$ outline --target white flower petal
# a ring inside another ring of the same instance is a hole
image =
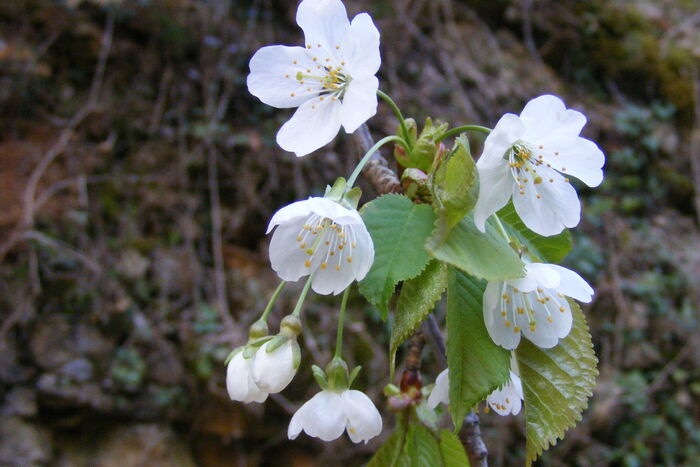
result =
[[[540,348],[551,348],[557,345],[560,339],[566,337],[571,330],[572,322],[572,316],[570,308],[566,299],[558,297],[555,290],[549,290],[551,300],[544,304],[537,302],[533,303],[534,318],[535,324],[533,328],[528,325],[522,326],[522,331],[525,337]]]
[[[591,287],[578,273],[558,265],[552,264],[547,265],[547,266],[558,273],[561,279],[557,289],[560,292],[565,295],[585,303],[589,303],[592,299],[594,291]]]
[[[527,141],[534,144],[539,143],[541,139],[554,134],[564,136],[578,136],[586,121],[586,117],[578,111],[567,109],[562,100],[555,96],[551,95],[543,95],[529,101],[521,112],[520,117],[527,130],[522,136],[523,140]]]
[[[483,308],[484,321],[488,332],[494,343],[503,347],[509,350],[515,349],[519,344],[521,336],[521,332],[514,332],[514,323],[507,321],[508,317],[503,317],[501,313],[509,309],[504,301],[501,297],[503,288],[503,282],[489,282],[484,293]]]
[[[328,56],[335,56],[335,47],[341,44],[350,26],[345,7],[340,0],[303,0],[299,5],[296,17],[297,24],[301,27],[304,32],[306,44],[311,46],[311,50],[321,49],[325,54],[321,55],[324,59]]]
[[[292,47],[277,45],[260,48],[252,57],[250,63],[251,72],[246,79],[249,92],[257,97],[266,104],[279,108],[297,107],[306,101],[318,95],[321,86],[316,82],[306,82],[302,84],[295,78],[298,72],[304,73],[308,70],[315,68],[316,64],[310,58],[303,47]]]
[[[346,426],[349,437],[355,444],[364,441],[366,445],[368,440],[380,434],[382,429],[382,418],[374,404],[363,392],[355,390],[346,390],[341,394],[342,406],[346,421]]]
[[[375,75],[379,69],[381,63],[381,59],[379,47],[380,41],[380,34],[368,13],[361,13],[354,17],[340,48],[342,57],[347,63],[346,67],[350,75],[355,79]]]
[[[274,214],[269,223],[266,234],[269,234],[275,226],[288,223],[294,220],[307,218],[312,211],[314,205],[309,201],[315,198],[309,198],[309,200],[298,201],[290,204],[280,209]]]
[[[323,217],[326,217],[339,224],[360,224],[365,225],[357,210],[349,209],[330,199],[319,197],[311,197],[306,202],[311,212],[313,212]]]
[[[514,184],[513,189],[513,198],[515,209],[525,225],[534,232],[544,236],[558,235],[565,227],[573,227],[577,225],[580,219],[580,203],[575,189],[557,172],[548,168],[540,167],[538,171],[539,175],[539,183],[535,183],[532,179],[525,183],[525,189],[520,189]]]
[[[375,75],[360,79],[354,79],[348,84],[342,101],[341,118],[341,122],[344,128],[347,133],[353,133],[356,129],[370,118],[376,114],[378,102],[377,97],[378,81]]]
[[[440,403],[449,404],[449,370],[445,369],[436,377],[435,385],[430,394],[427,401],[428,408],[435,409]]]
[[[293,440],[298,436],[301,431],[305,431],[309,436],[317,437],[325,441],[330,441],[339,437],[343,432],[345,428],[345,417],[342,408],[341,396],[339,394],[327,391],[321,391],[301,406],[293,416],[288,429],[288,437]]]
[[[339,131],[341,124],[341,101],[322,96],[304,102],[296,111],[290,120],[283,125],[277,134],[277,142],[283,149],[295,153],[299,158],[310,153],[332,141]]]
[[[272,340],[261,346],[256,353],[253,365],[253,378],[257,386],[262,390],[268,393],[277,393],[286,388],[296,374],[296,370],[294,367],[294,347],[298,345],[296,341],[290,339],[271,353],[266,351]]]
[[[485,232],[487,218],[506,205],[513,189],[513,181],[512,176],[507,166],[503,165],[486,168],[481,168],[477,163],[477,168],[479,175],[479,194],[476,205],[474,209],[474,221],[476,226],[480,231]]]
[[[511,370],[509,380],[503,387],[492,392],[487,398],[487,402],[492,409],[500,415],[517,415],[521,409],[523,396],[521,382],[519,376]]]
[[[599,186],[603,179],[602,167],[605,161],[605,156],[598,146],[590,140],[580,137],[561,137],[553,135],[542,138],[541,143],[543,149],[539,151],[544,157],[544,161],[556,169],[579,179],[591,187]]]
[[[477,168],[483,169],[506,165],[507,164],[503,157],[513,144],[520,139],[525,130],[525,126],[517,115],[507,113],[501,117],[492,131],[487,137],[484,143],[484,150],[477,163]]]
[[[310,274],[313,270],[314,265],[313,258],[308,255],[305,248],[302,249],[297,241],[296,242],[303,225],[303,220],[301,222],[278,226],[273,234],[269,249],[269,255],[272,268],[282,280],[294,282],[305,276]],[[307,261],[312,262],[307,266]]]
[[[252,377],[252,367],[254,358],[246,359],[243,358],[243,352],[241,351],[232,358],[227,367],[226,385],[229,396],[232,400],[246,403],[255,402],[262,402],[267,398],[268,394],[260,390],[255,383]]]
[[[536,282],[541,286],[545,288],[557,288],[561,281],[561,277],[557,269],[553,268],[554,265],[546,263],[530,263],[525,265],[526,275],[535,279]],[[532,288],[527,290],[534,290]]]

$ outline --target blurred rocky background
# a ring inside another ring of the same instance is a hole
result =
[[[295,2],[271,0],[1,0],[0,11],[0,466],[317,466],[362,465],[382,440],[355,446],[345,438],[325,444],[304,436],[290,443],[285,432],[291,412],[316,391],[308,366],[327,362],[335,324],[336,300],[314,297],[306,306],[303,369],[288,389],[261,406],[230,403],[225,392],[223,358],[240,343],[277,283],[268,265],[264,232],[269,216],[282,205],[318,193],[338,175],[350,173],[358,154],[349,136],[301,160],[275,146],[274,134],[291,112],[268,108],[246,92],[247,61],[260,46],[277,43],[299,45],[303,38],[294,21]],[[519,112],[524,102],[541,93],[556,93],[589,117],[584,136],[597,140],[607,155],[606,181],[595,192],[581,187],[585,218],[574,234],[575,247],[567,262],[596,287],[596,299],[586,308],[600,362],[600,375],[594,398],[581,423],[539,461],[542,466],[695,466],[700,456],[700,335],[698,331],[700,288],[700,8],[696,0],[453,0],[347,0],[348,13],[371,12],[382,33],[381,87],[420,122],[428,115],[458,124],[477,123],[492,126],[503,112]],[[358,383],[382,407],[382,388],[387,382],[387,328],[370,306],[353,300],[346,353],[364,368]],[[481,414],[492,466],[520,465],[524,449],[523,419]],[[395,119],[384,105],[369,125],[375,137],[394,132]],[[288,287],[272,316],[272,330],[294,302],[299,288]],[[424,366],[427,382],[441,369],[426,349]],[[385,436],[393,422],[387,414]]]

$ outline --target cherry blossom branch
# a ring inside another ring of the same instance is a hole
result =
[[[470,465],[477,467],[488,467],[488,450],[482,439],[478,415],[472,411],[466,416],[459,436],[470,460]],[[364,170],[364,174],[379,194],[398,193],[403,191],[401,184],[395,172],[388,167],[388,163],[378,150],[371,157]],[[426,327],[431,337],[432,342],[436,348],[440,359],[445,360],[445,343],[434,315],[429,314]],[[362,154],[366,153],[374,146],[374,142],[366,124],[362,124],[353,135],[354,139]],[[409,345],[413,351],[407,354],[406,368],[412,363],[419,347],[422,351],[422,345],[418,346],[417,342],[422,342],[422,336],[415,336]]]
[[[398,193],[403,192],[399,178],[393,170],[389,168],[388,163],[380,151],[376,151],[364,167],[363,174],[369,181],[379,194]],[[360,154],[366,154],[374,144],[372,137],[366,124],[362,124],[353,135],[356,144],[360,150]]]

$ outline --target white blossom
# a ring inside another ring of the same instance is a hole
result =
[[[255,356],[248,359],[243,358],[244,351],[240,351],[231,359],[227,367],[226,385],[229,396],[232,400],[246,403],[253,402],[262,402],[266,400],[268,393],[260,389],[255,382],[253,378],[253,367]]]
[[[253,365],[253,380],[260,389],[268,393],[277,393],[282,391],[291,381],[296,374],[297,368],[294,363],[294,351],[298,344],[295,339],[289,339],[273,351],[268,353],[267,349],[272,342],[271,340],[262,345],[256,353]]]
[[[515,372],[510,371],[510,380],[502,387],[495,390],[488,396],[486,401],[489,407],[500,415],[517,415],[520,411],[522,406],[523,394],[522,386],[520,378]]]
[[[595,143],[578,135],[586,122],[586,117],[580,112],[566,108],[564,103],[554,95],[543,95],[528,102],[520,115],[507,113],[500,119],[484,143],[484,151],[477,163],[480,184],[478,201],[475,207],[475,224],[483,233],[487,218],[506,205],[511,196],[517,212],[527,227],[540,235],[547,236],[559,233],[566,227],[575,227],[580,221],[580,204],[576,191],[570,183],[568,176],[576,177],[590,187],[598,186],[603,180],[604,155]]]
[[[355,280],[362,280],[370,269],[374,259],[374,247],[371,238],[359,213],[327,198],[313,197],[306,200],[293,203],[277,211],[269,223],[267,233],[277,226],[270,243],[269,252],[272,269],[276,271],[280,278],[287,281],[294,281],[313,273],[312,289],[319,294],[338,294]]]
[[[449,404],[449,373],[448,369],[444,369],[436,378],[435,385],[430,394],[427,401],[428,408],[435,409],[440,403]]]
[[[354,443],[365,442],[380,434],[382,427],[382,418],[372,401],[361,391],[347,389],[341,392],[321,391],[301,406],[293,416],[288,429],[288,439],[296,439],[300,432],[304,431],[310,436],[319,438],[324,441],[331,441],[341,436],[344,430],[347,430],[348,435]]]
[[[594,291],[586,281],[575,272],[558,265],[543,263],[530,263],[525,265],[526,277],[519,279],[514,279],[502,282],[495,281],[489,282],[484,293],[483,302],[484,321],[489,334],[495,343],[507,349],[515,349],[520,342],[521,334],[541,348],[550,348],[555,346],[560,339],[568,335],[572,326],[572,313],[566,296],[586,303],[590,302]]]
[[[379,33],[368,13],[358,14],[350,23],[343,3],[339,0],[303,0],[298,8],[296,19],[305,36],[305,47],[295,47],[277,45],[264,47],[257,51],[250,61],[250,74],[247,80],[248,90],[266,104],[280,108],[299,107],[291,119],[282,126],[277,135],[277,142],[284,149],[295,153],[300,157],[310,153],[328,143],[335,137],[342,125],[347,133],[351,133],[376,113],[378,81],[375,76],[381,63],[379,48]]]

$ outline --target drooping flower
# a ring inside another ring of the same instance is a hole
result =
[[[321,294],[338,294],[355,280],[362,280],[369,270],[374,259],[374,247],[370,236],[357,210],[344,207],[339,203],[327,198],[313,197],[306,200],[293,203],[276,212],[269,223],[267,233],[277,226],[270,244],[269,253],[272,267],[283,281],[296,281],[302,277],[313,274],[312,287],[315,292]]]
[[[295,153],[300,157],[310,153],[328,143],[335,137],[342,125],[347,133],[351,133],[376,113],[378,81],[375,76],[381,63],[379,48],[379,33],[370,16],[365,13],[358,14],[350,23],[343,3],[339,0],[303,0],[298,8],[296,19],[305,36],[305,47],[292,47],[278,45],[263,47],[252,57],[247,82],[249,91],[266,104],[279,108],[299,107],[291,119],[282,126],[277,135],[277,142],[284,149]]]
[[[595,143],[578,135],[587,121],[581,112],[566,108],[564,103],[554,95],[543,95],[528,102],[520,115],[507,113],[500,119],[484,143],[484,151],[477,163],[480,183],[479,196],[474,212],[476,226],[483,232],[487,218],[506,205],[511,196],[517,212],[527,227],[540,235],[547,236],[558,234],[566,227],[575,227],[580,221],[580,204],[576,191],[569,182],[569,176],[576,177],[590,187],[598,186],[603,180],[604,155]]]
[[[255,382],[253,378],[253,364],[256,357],[244,358],[244,351],[239,351],[229,362],[227,368],[226,385],[229,396],[232,400],[246,403],[255,402],[264,402],[268,396],[268,393],[260,389]]]
[[[436,378],[435,385],[430,394],[427,401],[428,408],[435,409],[440,403],[449,404],[449,373],[448,369],[444,369]]]
[[[295,375],[300,363],[301,353],[296,339],[301,331],[301,323],[298,317],[289,314],[282,321],[280,325],[280,334],[274,338],[264,343],[256,352],[253,367],[253,380],[260,389],[269,393],[278,393],[285,389]]]
[[[502,282],[495,281],[489,282],[484,293],[483,302],[484,321],[489,334],[495,343],[507,349],[515,349],[520,342],[521,334],[541,348],[550,348],[555,346],[560,339],[568,335],[572,326],[572,313],[566,296],[586,303],[590,302],[594,291],[586,281],[575,272],[558,265],[543,263],[530,263],[525,265],[526,277],[519,279],[514,279]]]
[[[519,376],[514,371],[510,371],[510,376],[509,380],[504,386],[493,391],[487,398],[487,404],[500,415],[506,415],[510,414],[517,415],[521,409],[523,396],[522,386]],[[449,371],[446,369],[440,373],[436,379],[435,385],[430,394],[427,402],[428,408],[435,409],[439,403],[449,404]]]
[[[341,436],[344,430],[347,430],[348,435],[354,443],[365,442],[380,434],[382,427],[382,418],[372,401],[361,391],[347,389],[339,392],[326,390],[322,390],[299,408],[292,418],[288,430],[288,438],[294,440],[303,430],[310,436],[319,438],[324,441],[331,441]]]
[[[495,390],[488,396],[486,401],[489,407],[495,411],[500,415],[517,415],[520,411],[522,406],[523,394],[522,386],[520,378],[515,372],[510,371],[510,379],[503,387]]]

